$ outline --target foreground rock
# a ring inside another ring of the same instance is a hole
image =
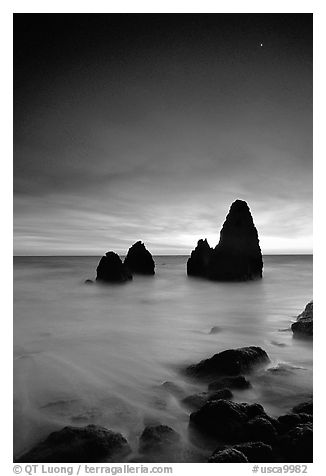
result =
[[[208,462],[213,463],[245,463],[249,462],[249,461],[244,454],[240,451],[234,448],[225,448],[227,449],[217,451],[209,458]]]
[[[311,399],[307,401],[299,404],[294,407],[293,407],[292,411],[299,414],[303,413],[311,415],[313,414],[313,403],[312,399]]]
[[[115,252],[110,251],[105,254],[101,259],[97,268],[97,275],[96,280],[99,281],[111,283],[118,283],[125,282],[132,279],[132,276],[128,269],[122,262],[119,256]]]
[[[190,276],[196,276],[207,277],[213,250],[209,245],[206,239],[204,240],[200,239],[197,244],[196,248],[191,253],[191,255],[187,262],[187,274]]]
[[[222,441],[235,443],[245,441],[265,441],[266,428],[262,428],[262,433],[257,426],[254,434],[248,422],[255,422],[256,416],[268,422],[272,420],[265,412],[262,406],[258,404],[237,403],[222,399],[208,402],[197,411],[190,414],[190,424],[203,432],[213,436]]]
[[[138,241],[129,249],[126,257],[124,263],[132,273],[144,274],[147,275],[155,275],[155,263],[151,254],[146,248],[144,244],[140,241]]]
[[[131,452],[129,445],[126,439],[119,433],[114,432],[103,427],[95,425],[89,425],[85,427],[74,427],[68,426],[59,431],[51,433],[45,440],[37,445],[31,450],[19,458],[16,462],[32,463],[36,462],[41,463],[67,463],[88,462],[117,461]]]
[[[188,275],[199,276],[218,281],[246,281],[261,278],[262,276],[263,263],[261,251],[259,244],[258,233],[248,206],[246,202],[241,200],[236,200],[231,206],[220,233],[220,239],[218,244],[213,251],[205,240],[199,240],[196,249],[192,252],[187,264],[187,271]]]
[[[313,300],[306,305],[306,306],[303,312],[297,317],[297,321],[292,324],[291,328],[293,332],[294,336],[301,337],[309,337],[313,336]]]
[[[152,425],[146,427],[140,437],[139,450],[141,453],[150,452],[156,452],[167,451],[180,443],[180,435],[173,429],[166,425]]]
[[[267,364],[270,360],[266,352],[259,347],[252,346],[250,347],[245,347],[237,349],[232,349],[221,352],[208,359],[203,360],[197,364],[189,366],[186,370],[187,374],[194,377],[210,377],[226,375],[233,376],[243,373],[250,372],[255,366],[260,365]]]
[[[294,427],[280,439],[280,443],[281,451],[285,458],[287,462],[291,462],[295,463],[298,462],[307,463],[313,461],[313,430],[312,423],[306,423],[304,424],[300,424]]]
[[[273,462],[274,459],[272,447],[262,442],[249,442],[232,446],[228,448],[222,447],[216,449],[207,462],[215,463],[216,462],[245,462],[245,461],[236,461],[239,452],[245,457],[247,462],[254,463]],[[228,454],[230,458],[235,458],[227,460],[227,454]],[[227,451],[228,453],[224,453]]]
[[[291,413],[283,415],[276,419],[266,414],[263,407],[259,404],[237,403],[220,399],[206,402],[201,408],[190,415],[190,425],[192,429],[196,429],[203,436],[215,440],[219,445],[210,458],[209,462],[233,462],[233,459],[227,459],[228,455],[237,457],[237,453],[232,453],[237,450],[246,457],[249,462],[312,462],[312,442],[313,438],[312,415],[305,413]]]

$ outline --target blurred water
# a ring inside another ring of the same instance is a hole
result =
[[[17,456],[50,432],[68,424],[81,425],[96,423],[121,432],[127,437],[136,453],[139,437],[146,423],[158,422],[170,425],[187,439],[189,411],[180,404],[180,395],[187,395],[205,389],[204,385],[188,381],[179,373],[182,365],[199,361],[225,349],[257,344],[266,350],[272,361],[271,370],[262,370],[249,377],[254,386],[250,390],[235,392],[235,401],[259,401],[272,415],[279,415],[312,393],[312,342],[293,339],[290,325],[312,297],[312,256],[264,256],[264,278],[260,281],[244,283],[215,283],[186,276],[185,270],[187,257],[179,256],[156,257],[156,277],[135,276],[132,282],[121,285],[84,285],[85,278],[93,278],[99,257],[14,257],[14,451]],[[165,380],[178,384],[179,392],[168,392],[160,386]],[[214,326],[218,326],[217,333],[209,333]]]

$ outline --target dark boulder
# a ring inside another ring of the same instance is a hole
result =
[[[246,389],[251,387],[250,383],[244,376],[240,375],[239,376],[229,377],[224,377],[220,379],[210,383],[208,386],[208,391],[213,391],[221,389],[226,387],[232,389]]]
[[[268,444],[272,444],[276,441],[277,435],[277,431],[272,423],[267,419],[262,416],[257,416],[248,422],[247,428],[248,430],[248,438],[252,441],[260,441]]]
[[[241,404],[222,399],[206,402],[201,408],[190,415],[190,424],[202,432],[214,436],[223,441],[242,441],[245,437],[245,428],[248,418],[246,411]]]
[[[197,364],[193,364],[186,369],[187,374],[194,377],[211,377],[221,375],[228,375],[232,376],[251,371],[256,366],[266,364],[270,361],[266,352],[259,347],[252,346],[250,347],[245,347],[236,349],[232,349],[221,352],[208,359],[203,360]]]
[[[174,430],[170,427],[166,425],[152,425],[146,427],[140,437],[139,448],[140,453],[149,452],[156,452],[169,450],[169,448],[173,447],[180,444],[180,435]]]
[[[110,251],[105,254],[101,259],[97,268],[97,275],[96,280],[98,281],[114,283],[115,282],[124,282],[132,279],[132,275],[130,273],[128,269],[122,262],[119,256],[115,252]]]
[[[285,461],[292,463],[308,463],[313,461],[313,430],[312,423],[299,424],[284,435],[282,435],[279,441],[279,445]]]
[[[103,427],[95,425],[89,425],[85,427],[74,427],[68,426],[59,431],[51,433],[47,438],[32,449],[20,457],[16,462],[32,463],[36,462],[41,463],[66,463],[89,462],[117,461],[131,452],[131,450],[126,439],[119,433],[114,432]]]
[[[217,450],[208,460],[209,463],[246,463],[249,461],[248,460],[244,454],[240,451],[236,449],[232,448],[228,448],[221,450]]]
[[[200,239],[197,244],[196,248],[191,252],[191,255],[187,262],[187,274],[190,276],[198,276],[203,277],[207,276],[210,262],[213,250],[209,245],[206,239],[204,240]]]
[[[233,448],[243,453],[246,457],[250,463],[262,463],[273,462],[274,459],[273,450],[271,446],[260,441],[261,442],[249,442],[240,444],[233,446]]]
[[[236,200],[231,206],[220,233],[220,241],[213,251],[209,266],[208,277],[213,280],[226,281],[243,281],[256,279],[262,277],[263,261],[257,231],[249,208],[246,202],[241,200]]]
[[[292,411],[295,413],[304,413],[312,415],[313,413],[313,402],[312,400],[308,400],[308,401],[301,403],[293,407]]]
[[[233,399],[233,394],[228,388],[224,388],[211,393],[205,392],[188,396],[184,398],[181,402],[186,406],[192,409],[198,409],[203,406],[206,402],[214,400],[223,399]]]
[[[262,442],[247,442],[234,445],[228,447],[224,446],[219,446],[213,453],[207,462],[223,462],[221,461],[215,461],[215,459],[220,459],[220,454],[226,450],[231,451],[236,451],[241,453],[246,457],[248,462],[253,463],[274,462],[274,456],[272,447]]]
[[[312,423],[313,419],[313,416],[309,414],[305,413],[290,413],[288,414],[282,415],[278,417],[279,426],[280,430],[279,431],[283,434],[287,432],[291,429],[299,425],[300,424],[308,423]]]
[[[124,261],[124,263],[132,273],[151,275],[155,275],[155,263],[151,254],[146,248],[144,244],[140,241],[138,241],[129,248],[127,255]]]
[[[246,441],[263,441],[267,439],[263,437],[267,425],[270,423],[276,432],[274,425],[274,419],[266,414],[262,406],[258,404],[236,403],[229,400],[219,400],[208,401],[200,409],[190,414],[190,425],[201,432],[215,437],[221,441],[234,443]],[[254,428],[250,427],[249,423],[259,418],[264,419],[268,423],[260,426],[260,422],[252,424]],[[261,430],[259,439],[259,427]],[[255,437],[251,437],[254,433]]]
[[[297,317],[297,321],[292,324],[291,328],[295,337],[313,337],[313,300],[306,305],[306,306],[303,312]]]

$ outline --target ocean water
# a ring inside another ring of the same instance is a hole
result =
[[[262,346],[272,361],[268,369],[259,369],[248,377],[253,387],[244,391],[234,391],[234,401],[259,402],[273,417],[282,414],[312,394],[312,341],[293,339],[290,325],[312,297],[312,256],[264,256],[264,278],[259,281],[243,283],[219,283],[186,277],[186,256],[156,256],[156,273],[154,277],[135,276],[132,281],[122,285],[83,284],[86,278],[94,278],[99,257],[14,257],[14,455],[18,456],[53,431],[68,425],[81,426],[94,423],[119,431],[127,438],[133,449],[132,458],[137,459],[138,439],[146,424],[159,422],[171,426],[182,435],[183,442],[197,449],[188,432],[189,410],[180,403],[182,397],[205,390],[205,384],[187,380],[181,371],[183,367],[226,349],[250,345]],[[167,381],[175,384],[162,386]]]

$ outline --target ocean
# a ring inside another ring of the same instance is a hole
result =
[[[181,404],[182,397],[205,390],[208,385],[188,380],[181,371],[184,367],[226,349],[252,345],[261,346],[272,360],[268,369],[261,369],[248,377],[253,388],[234,392],[234,401],[259,402],[273,417],[282,414],[311,395],[313,354],[311,341],[294,339],[290,328],[291,324],[312,298],[312,255],[272,255],[264,257],[264,276],[262,280],[242,283],[220,283],[186,277],[186,256],[155,256],[156,272],[155,277],[135,276],[133,281],[117,285],[84,284],[85,279],[94,279],[99,257],[14,257],[14,455],[18,456],[50,433],[67,425],[82,426],[93,423],[121,432],[128,440],[133,449],[133,458],[137,458],[138,439],[146,425],[154,422],[169,425],[181,434],[185,442],[189,441],[188,426],[190,410]],[[166,380],[174,384],[161,386]]]

